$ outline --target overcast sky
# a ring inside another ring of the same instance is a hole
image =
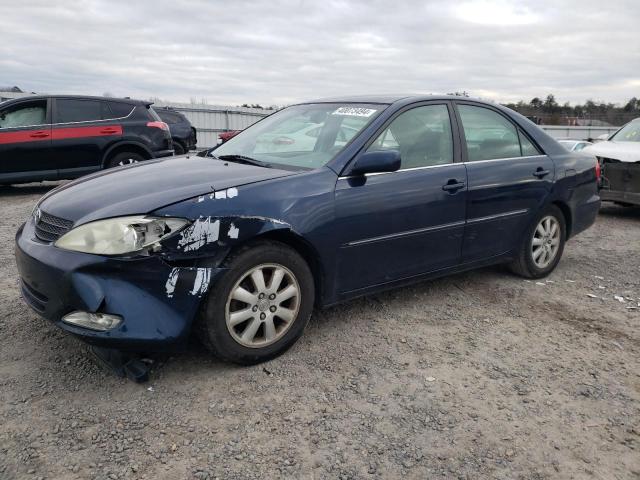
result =
[[[334,95],[362,93],[442,93],[466,90],[471,94],[500,101],[514,101],[554,93],[558,101],[582,102],[587,99],[621,102],[640,94],[640,0],[541,0],[519,1],[497,0],[350,1],[304,0],[251,2],[239,0],[216,1],[104,0],[0,0],[0,85],[17,85],[26,90],[53,93],[104,94],[180,101],[201,100],[221,104],[261,103],[281,105],[301,100]]]

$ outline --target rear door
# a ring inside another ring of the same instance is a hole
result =
[[[335,191],[336,234],[340,240],[338,255],[338,287],[341,294],[414,276],[457,265],[460,261],[466,209],[466,179],[465,166],[459,162],[459,146],[455,125],[451,123],[450,107],[446,102],[408,107],[396,115],[378,134],[366,150],[397,150],[401,157],[401,169],[394,172],[353,177],[339,177]]]
[[[0,183],[16,181],[55,179],[57,175],[56,167],[51,158],[50,100],[45,99],[27,100],[14,103],[0,109]]]
[[[457,106],[459,122],[462,127],[463,153],[468,177],[467,217],[463,245],[463,263],[481,260],[505,253],[516,247],[524,231],[545,203],[553,185],[555,171],[553,161],[541,151],[521,129],[496,108],[458,101]]]
[[[122,138],[122,125],[112,112],[107,101],[92,99],[68,98],[55,98],[53,107],[52,150],[62,178],[68,178],[82,175],[101,168],[104,154],[109,145]]]

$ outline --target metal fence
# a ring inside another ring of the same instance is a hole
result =
[[[621,127],[610,126],[612,127],[592,126],[558,126],[542,125],[541,128],[545,130],[549,135],[557,139],[564,139],[587,140],[597,139],[604,134],[610,135],[616,131]]]
[[[154,107],[169,107],[179,112],[183,113],[197,130],[198,148],[205,148],[215,146],[218,141],[218,134],[222,132],[233,130],[243,130],[257,121],[273,112],[274,111],[251,108],[222,106],[218,106],[203,104],[190,104],[162,102],[159,101],[154,103]]]

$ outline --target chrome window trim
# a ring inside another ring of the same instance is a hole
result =
[[[72,122],[54,123],[50,124],[53,126],[66,125],[74,125],[86,123],[110,122],[118,120],[123,120],[130,117],[135,109],[137,105],[133,105],[131,111],[126,116],[122,117],[117,117],[109,119],[97,120],[89,120],[77,122]],[[58,108],[56,103],[56,114]]]
[[[131,110],[127,116],[121,117],[117,117],[109,119],[97,120],[90,120],[78,122],[51,123],[45,124],[16,126],[5,128],[0,127],[0,130],[7,130],[15,128],[29,128],[46,127],[50,127],[64,125],[74,125],[86,123],[110,122],[118,120],[123,120],[129,118],[137,106],[133,105]]]
[[[473,161],[466,161],[460,163],[467,164],[474,164],[490,162],[505,161],[511,160],[526,159],[534,158],[547,157],[547,154],[540,154],[536,155],[532,155],[513,157],[498,158],[494,159],[489,159]]]

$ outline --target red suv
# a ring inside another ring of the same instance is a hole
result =
[[[75,96],[33,96],[0,103],[0,184],[20,183],[47,180],[72,179],[102,169],[172,155],[173,151],[171,136],[167,124],[161,121],[149,102],[127,99]]]

